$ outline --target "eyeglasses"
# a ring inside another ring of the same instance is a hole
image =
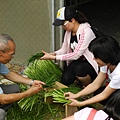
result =
[[[9,57],[14,58],[15,54],[16,53],[9,54],[4,51],[0,50],[1,51],[5,54],[9,55]]]
[[[14,58],[15,54],[13,54],[3,53],[8,55],[12,58]]]
[[[63,25],[64,26],[66,26],[69,22],[70,21],[66,21]]]

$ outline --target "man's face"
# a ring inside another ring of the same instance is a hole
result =
[[[0,62],[4,64],[9,63],[7,62],[11,61],[12,58],[14,58],[15,52],[15,48],[16,46],[14,42],[10,40],[8,42],[8,48],[10,48],[6,51],[0,51]]]

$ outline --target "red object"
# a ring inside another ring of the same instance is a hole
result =
[[[93,120],[95,115],[97,111],[98,110],[92,109],[87,119],[88,120]]]
[[[108,80],[108,75],[106,72],[106,80]],[[110,83],[106,81],[106,86]],[[108,72],[108,66],[107,68],[107,72]]]

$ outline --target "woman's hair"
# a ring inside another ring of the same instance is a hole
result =
[[[71,22],[71,19],[74,18],[79,24],[83,23],[88,22],[87,18],[86,17],[81,11],[73,9],[72,7],[66,7],[65,11],[66,9],[65,14],[66,21],[67,20]]]
[[[88,22],[88,21],[85,15],[80,11],[76,10],[77,15],[74,19],[77,21],[78,21],[79,24],[83,23]]]
[[[110,97],[110,99],[106,104],[103,109],[104,112],[108,114],[108,118],[107,116],[106,120],[110,120],[110,118],[113,118],[115,120],[120,120],[120,91],[117,91],[112,97],[111,99]]]
[[[91,42],[89,45],[88,49],[91,51],[96,59],[98,58],[107,64],[110,63],[112,65],[117,65],[120,61],[120,49],[119,44],[115,39],[110,36],[108,36],[102,35],[104,36],[100,36],[96,38],[92,41]]]

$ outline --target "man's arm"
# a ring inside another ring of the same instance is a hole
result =
[[[14,72],[10,72],[9,74],[4,75],[4,77],[14,82],[19,83],[30,85],[32,82],[32,80],[28,78],[22,76]],[[40,84],[44,85],[45,83],[38,80],[35,80],[34,83],[36,84]]]
[[[0,104],[7,104],[15,102],[21,99],[32,95],[37,93],[42,89],[42,85],[34,85],[27,90],[27,91],[20,93],[6,94],[2,93],[4,94],[0,94]]]

